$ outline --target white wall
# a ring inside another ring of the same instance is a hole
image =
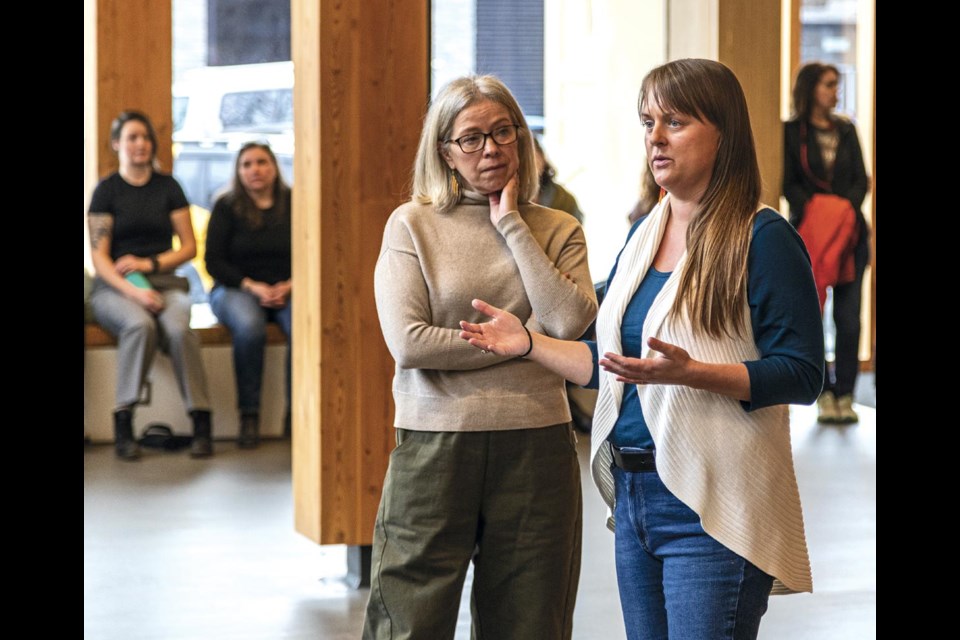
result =
[[[644,161],[643,139],[637,113],[637,100],[640,82],[647,71],[665,60],[666,45],[664,0],[612,0],[602,3],[585,3],[578,0],[558,0],[545,2],[545,123],[544,146],[558,173],[557,179],[575,195],[584,214],[592,277],[596,281],[605,279],[624,241],[628,226],[626,218],[639,197],[641,168]]]

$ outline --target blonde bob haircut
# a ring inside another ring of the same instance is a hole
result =
[[[686,314],[695,333],[718,338],[724,335],[745,335],[744,309],[747,302],[747,263],[754,222],[761,196],[761,178],[746,100],[740,82],[729,68],[718,62],[701,59],[682,59],[665,64],[650,71],[642,82],[639,103],[641,114],[649,101],[654,101],[662,110],[677,112],[714,125],[720,133],[720,141],[710,180],[686,235],[687,259],[671,314],[674,321]]]
[[[422,204],[433,204],[440,213],[449,212],[461,201],[464,187],[457,172],[451,171],[441,154],[442,144],[456,144],[449,141],[456,118],[464,109],[481,102],[490,101],[504,106],[515,124],[520,126],[518,133],[519,179],[518,202],[528,204],[536,195],[539,188],[532,138],[523,114],[515,98],[501,80],[491,75],[461,77],[445,85],[431,104],[425,118],[414,167],[412,200]],[[458,183],[455,189],[452,183],[453,179]]]

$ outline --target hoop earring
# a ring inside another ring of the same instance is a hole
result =
[[[459,182],[456,176],[456,171],[453,169],[451,169],[450,174],[450,188],[455,200],[459,201],[461,195]]]

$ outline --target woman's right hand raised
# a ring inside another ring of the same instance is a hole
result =
[[[478,299],[474,299],[471,304],[473,308],[490,317],[490,321],[478,324],[464,321],[460,322],[461,331],[459,336],[475,347],[498,355],[509,356],[519,356],[528,352],[530,339],[519,318],[507,311],[495,307]]]

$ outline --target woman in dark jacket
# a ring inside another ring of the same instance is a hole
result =
[[[861,295],[863,273],[869,259],[868,230],[861,208],[869,183],[855,126],[850,121],[835,113],[839,79],[837,67],[815,62],[804,65],[798,73],[793,90],[794,116],[785,126],[783,192],[790,206],[790,222],[799,229],[807,202],[817,193],[831,193],[848,200],[857,214],[857,236],[854,254],[854,276],[853,281],[833,286],[833,315],[836,328],[834,368],[829,370],[819,402],[819,421],[830,423],[852,423],[859,419],[852,407],[852,396],[859,367]]]

